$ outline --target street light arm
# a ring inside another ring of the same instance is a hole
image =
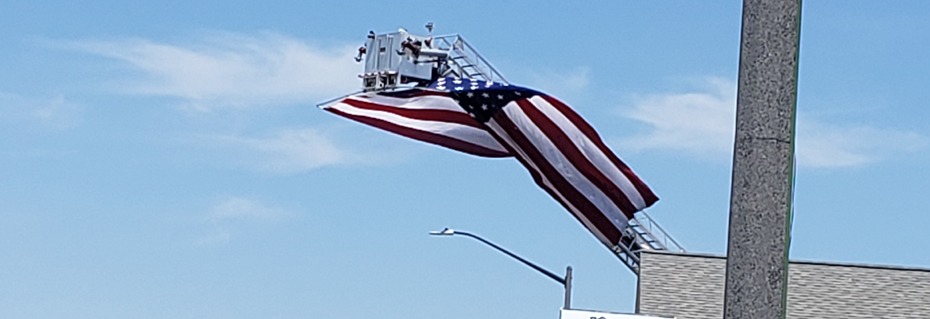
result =
[[[454,234],[458,235],[459,234],[472,238],[481,242],[513,258],[534,269],[552,279],[558,282],[564,286],[566,285],[566,279],[557,275],[552,272],[541,267],[509,251],[495,244],[476,235],[463,231],[455,230]]]

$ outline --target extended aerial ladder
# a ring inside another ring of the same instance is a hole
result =
[[[363,92],[384,91],[427,85],[439,78],[447,77],[468,78],[509,84],[505,78],[472,46],[459,34],[432,36],[433,23],[426,23],[427,36],[414,35],[403,29],[391,33],[377,34],[370,30],[365,45],[359,48],[355,61],[364,63],[364,72],[360,74]],[[649,250],[683,252],[684,248],[643,210],[634,215],[623,230],[623,239],[611,249],[629,269],[638,275],[639,271],[640,252]]]
[[[632,271],[638,275],[639,271],[640,252],[645,250],[678,252],[682,253],[686,250],[649,215],[644,211],[640,211],[633,216],[623,230],[624,237],[614,250],[620,260]]]

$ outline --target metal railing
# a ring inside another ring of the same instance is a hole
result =
[[[639,270],[640,256],[639,252],[645,250],[680,252],[685,252],[685,249],[673,238],[650,216],[645,211],[641,211],[634,216],[623,230],[624,237],[620,240],[622,241],[612,248],[614,252],[623,263],[638,276]]]
[[[447,62],[453,75],[460,77],[480,79],[480,80],[504,83],[510,84],[481,54],[458,34],[436,36],[433,38],[439,49],[445,50],[449,50],[450,54]]]

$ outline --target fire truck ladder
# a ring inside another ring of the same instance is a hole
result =
[[[439,77],[469,78],[485,81],[509,84],[500,72],[459,34],[436,36],[429,35],[421,36],[411,34],[402,29],[397,32],[380,34],[370,32],[365,46],[359,49],[358,62],[365,61],[365,72],[359,76],[363,81],[362,89],[355,93],[398,89],[412,85],[421,85]],[[640,251],[664,251],[685,252],[684,248],[677,242],[645,212],[641,211],[634,215],[623,230],[621,241],[611,249],[629,269],[639,275]],[[323,106],[345,97],[345,96],[319,103],[318,108]],[[411,42],[415,42],[417,53],[408,46]],[[425,28],[432,33],[432,23],[428,23]]]
[[[662,251],[685,252],[685,249],[676,241],[652,218],[645,211],[641,211],[634,216],[623,230],[623,237],[618,245],[613,250],[621,261],[632,271],[636,274],[639,275],[640,251]]]
[[[435,36],[433,40],[440,50],[449,50],[449,56],[446,60],[447,67],[441,76],[450,76],[464,78],[469,78],[502,83],[509,83],[480,53],[463,38],[458,34]]]
[[[635,274],[639,275],[640,252],[645,250],[685,252],[684,248],[676,241],[651,217],[644,210],[634,216],[623,230],[623,238],[620,244],[614,247],[614,251],[620,260]],[[506,79],[473,47],[458,34],[433,37],[438,49],[449,51],[449,56],[446,62],[447,66],[440,76],[449,76],[478,79],[489,81],[508,83]]]

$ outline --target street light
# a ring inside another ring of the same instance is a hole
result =
[[[564,309],[570,309],[572,272],[572,267],[568,266],[566,269],[566,275],[561,277],[550,271],[541,267],[493,243],[477,235],[467,232],[458,230],[454,230],[450,228],[445,228],[440,231],[432,231],[428,234],[435,236],[448,236],[461,235],[475,239],[519,261],[525,265],[537,271],[563,285],[565,292]]]

